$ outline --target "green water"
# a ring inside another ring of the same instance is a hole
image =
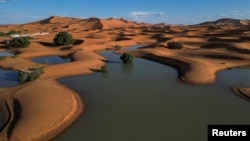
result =
[[[177,76],[177,72],[174,68],[151,61],[135,58],[133,65],[123,65],[118,56],[110,52],[100,53],[111,61],[108,64],[110,72],[107,74],[98,73],[90,75],[70,77],[60,79],[59,82],[67,86],[78,93],[82,98],[86,106],[86,110],[80,118],[71,126],[54,140],[57,141],[153,141],[207,141],[207,124],[250,124],[250,103],[230,91],[230,86],[237,85],[250,86],[250,70],[238,69],[226,70],[218,74],[217,83],[203,86],[196,86],[184,84],[178,81]]]

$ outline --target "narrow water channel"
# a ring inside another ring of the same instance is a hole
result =
[[[235,85],[243,85],[250,86],[250,70],[244,69],[240,69],[224,70],[218,74],[217,83],[203,86],[196,86],[180,83],[177,78],[177,71],[172,67],[155,62],[135,57],[133,65],[125,65],[119,60],[119,56],[114,54],[110,51],[100,53],[111,61],[108,64],[110,72],[107,74],[98,73],[89,75],[69,77],[60,79],[59,82],[67,86],[78,93],[82,98],[86,106],[85,112],[74,124],[58,137],[53,140],[58,141],[66,141],[70,140],[79,141],[164,141],[168,140],[185,141],[207,141],[207,124],[250,124],[250,103],[235,94],[230,90],[230,86]]]

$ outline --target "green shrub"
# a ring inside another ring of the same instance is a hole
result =
[[[18,34],[18,32],[14,30],[12,30],[8,32],[0,32],[0,36],[6,36],[16,34]]]
[[[20,37],[16,38],[13,38],[13,39],[9,41],[9,46],[8,44],[9,47],[20,48],[28,47],[30,43],[30,41],[28,37]]]
[[[8,32],[7,35],[19,34],[18,33],[18,32],[14,30],[12,30]]]
[[[73,39],[72,35],[67,32],[60,32],[55,36],[54,40],[54,44],[58,46],[66,45],[73,44],[74,43],[74,39]]]
[[[0,36],[7,36],[7,33],[1,32],[0,31]]]
[[[177,42],[171,41],[167,43],[168,47],[168,48],[173,49],[182,49],[183,48],[183,44],[181,42]]]
[[[125,64],[127,64],[132,63],[134,58],[133,55],[132,55],[128,53],[124,53],[120,58],[123,62]]]
[[[26,70],[31,72],[19,71],[19,81],[20,83],[24,83],[26,82],[35,80],[39,78],[44,72],[43,68],[30,68]]]
[[[27,82],[29,78],[29,74],[25,72],[21,71],[19,71],[19,82],[22,83]]]

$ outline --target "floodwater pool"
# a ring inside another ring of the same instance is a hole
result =
[[[199,86],[183,84],[179,81],[177,71],[172,67],[155,62],[139,58],[135,58],[133,64],[128,65],[124,65],[117,55],[113,54],[110,50],[100,54],[109,59],[108,68],[109,66],[109,73],[97,73],[90,75],[68,77],[60,79],[59,82],[67,86],[78,93],[84,101],[86,108],[82,116],[71,126],[54,140],[57,141],[67,141],[69,140],[80,141],[84,140],[89,141],[164,141],[168,140],[207,141],[207,124],[250,124],[250,103],[232,92],[229,87],[236,85],[250,86],[250,70],[244,69],[239,69],[225,70],[218,73],[216,83],[214,84]]]

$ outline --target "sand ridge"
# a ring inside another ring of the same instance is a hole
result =
[[[142,57],[177,67],[179,74],[179,79],[190,84],[206,84],[213,83],[216,79],[216,72],[233,67],[250,65],[250,36],[249,31],[245,24],[240,24],[241,22],[227,20],[214,22],[207,25],[180,26],[161,24],[156,25],[143,23],[138,23],[121,19],[113,19],[115,18],[104,19],[92,18],[86,19],[52,16],[50,18],[26,24],[0,27],[1,31],[17,30],[22,34],[41,32],[49,32],[49,35],[43,36],[36,36],[31,40],[31,44],[28,48],[20,49],[14,49],[21,53],[15,57],[8,57],[0,62],[0,67],[16,70],[29,67],[44,67],[45,72],[39,80],[0,91],[0,103],[4,110],[6,117],[6,121],[10,119],[7,125],[0,134],[3,139],[8,140],[7,133],[14,117],[9,115],[15,115],[14,109],[15,104],[23,109],[21,115],[17,113],[14,118],[18,119],[13,128],[12,134],[9,136],[10,140],[49,140],[57,135],[75,121],[82,111],[84,107],[82,102],[77,94],[58,83],[56,79],[67,76],[80,75],[93,73],[100,70],[101,66],[105,64],[107,59],[99,55],[97,52],[102,50],[111,49],[116,45],[126,47],[141,44],[142,48],[129,52],[138,57]],[[32,62],[31,58],[51,55],[70,55],[74,61],[68,63],[52,65],[50,64],[40,64]],[[60,31],[66,31],[72,34],[77,41],[74,45],[59,47],[55,47],[53,43],[53,37]],[[184,48],[180,50],[174,50],[168,49],[167,42],[174,41],[183,42]],[[249,93],[244,88],[238,87],[233,89],[237,94],[237,91],[245,94]],[[4,49],[4,46],[0,44],[0,51],[12,51]],[[0,37],[0,42],[9,38],[7,37]],[[115,52],[119,54],[124,52],[122,49]],[[53,115],[52,118],[45,115]],[[47,102],[48,105],[41,104]]]
[[[20,105],[21,113],[11,109],[11,115],[5,113],[13,119],[19,114],[20,118],[13,129],[9,126],[8,128],[4,128],[3,132],[0,135],[2,139],[13,141],[20,140],[36,140],[38,141],[47,140],[53,137],[58,134],[75,120],[79,116],[83,109],[83,106],[78,95],[74,93],[74,92],[55,81],[50,79],[44,80],[39,80],[17,87],[4,90],[2,95],[1,100],[7,100],[10,104],[13,99],[17,101]],[[8,106],[13,108],[13,102]],[[13,120],[9,122],[13,124]],[[13,132],[9,133],[10,129]]]

